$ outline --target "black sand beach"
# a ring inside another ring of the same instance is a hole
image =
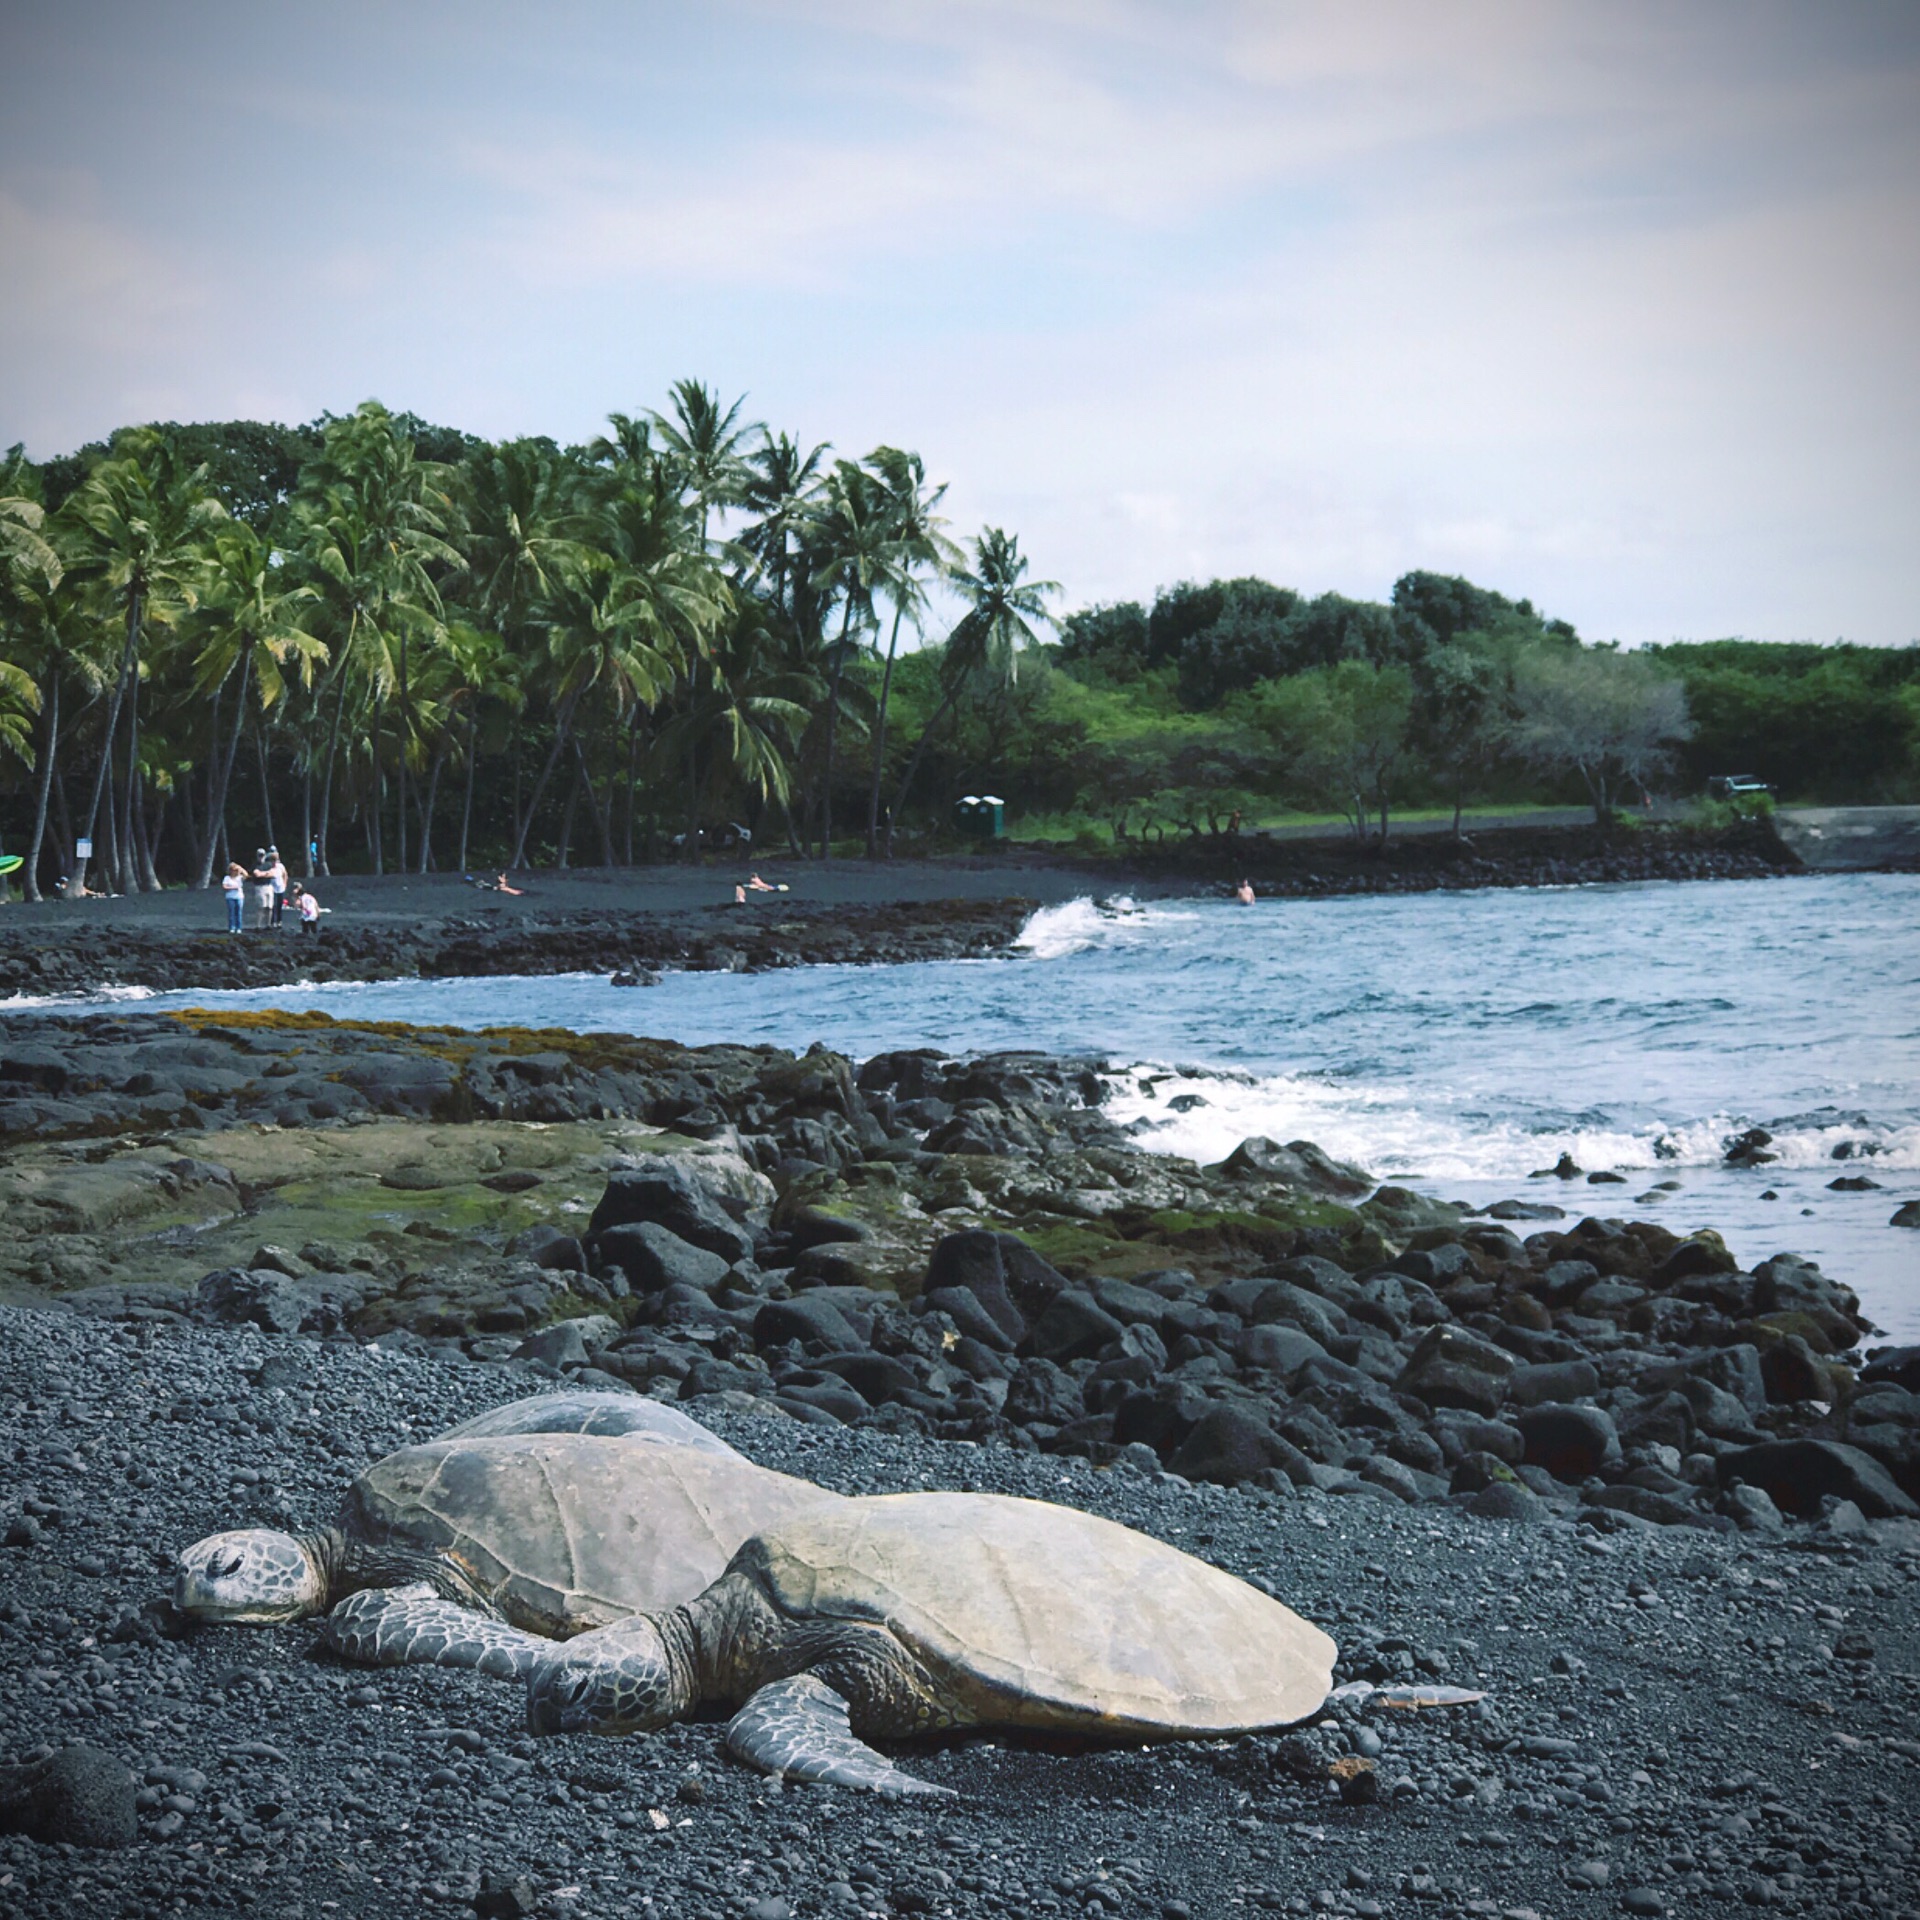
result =
[[[1664,879],[1753,878],[1799,871],[1799,862],[1764,828],[1597,833],[1587,826],[1488,829],[1460,842],[1428,830],[1364,850],[1347,839],[1255,835],[1139,846],[1125,859],[1094,860],[1036,847],[886,864],[847,859],[549,871],[512,876],[513,896],[454,875],[339,876],[312,883],[327,913],[314,937],[289,922],[278,934],[247,933],[228,937],[218,890],[190,890],[0,907],[0,998],[84,993],[108,985],[221,989],[315,980],[710,967],[746,970],[830,961],[877,962],[974,956],[1002,949],[1032,909],[1086,895],[1150,898],[1224,892],[1245,876],[1267,897],[1296,897]],[[757,872],[771,890],[733,893]]]

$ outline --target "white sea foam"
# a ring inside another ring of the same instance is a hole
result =
[[[1089,949],[1139,941],[1161,926],[1194,918],[1192,910],[1162,905],[1143,907],[1127,896],[1094,897],[1082,896],[1071,901],[1037,910],[1028,920],[1013,944],[1014,950],[1039,959],[1059,959]]]
[[[141,985],[110,985],[82,994],[62,993],[39,995],[20,993],[0,999],[0,1012],[92,1007],[97,1005],[144,1001],[155,997],[156,989]]]
[[[1290,1076],[1234,1076],[1143,1066],[1115,1075],[1105,1110],[1119,1124],[1135,1123],[1141,1147],[1209,1163],[1225,1157],[1244,1137],[1309,1138],[1337,1157],[1355,1160],[1380,1178],[1480,1181],[1517,1179],[1552,1165],[1564,1152],[1585,1170],[1632,1172],[1721,1165],[1729,1139],[1767,1118],[1721,1112],[1672,1126],[1608,1126],[1604,1123],[1540,1130],[1480,1115],[1460,1116],[1436,1110],[1402,1088]],[[1920,1124],[1855,1124],[1809,1115],[1805,1123],[1775,1129],[1768,1150],[1782,1169],[1829,1165],[1842,1146],[1856,1165],[1900,1171],[1920,1168]],[[1183,1097],[1202,1103],[1174,1110]]]

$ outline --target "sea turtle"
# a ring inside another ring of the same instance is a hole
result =
[[[899,1770],[864,1741],[992,1725],[1127,1740],[1225,1736],[1296,1724],[1328,1703],[1378,1697],[1399,1706],[1459,1704],[1482,1697],[1456,1688],[1330,1686],[1336,1644],[1323,1632],[1249,1584],[1141,1533],[1074,1509],[1004,1496],[932,1492],[861,1498],[823,1505],[745,1541],[720,1578],[690,1603],[639,1615],[552,1647],[497,1628],[495,1671],[518,1665],[529,1682],[529,1725],[538,1732],[654,1730],[709,1700],[740,1704],[726,1737],[736,1755],[770,1772],[897,1793],[946,1792]],[[328,1621],[328,1638],[356,1657],[397,1658],[412,1636],[443,1633],[447,1603],[420,1591],[356,1595]]]
[[[184,1613],[214,1620],[270,1624],[324,1612],[350,1594],[398,1586],[453,1602],[466,1622],[506,1622],[535,1636],[563,1637],[697,1597],[749,1535],[841,1497],[754,1464],[683,1414],[637,1394],[581,1393],[543,1396],[505,1406],[374,1463],[349,1488],[336,1526],[300,1536],[261,1528],[223,1533],[195,1543],[178,1557],[174,1604]],[[404,1657],[456,1665],[480,1665],[486,1654],[448,1621],[437,1646],[430,1635],[417,1638]],[[525,1660],[487,1662],[496,1671],[521,1671]]]

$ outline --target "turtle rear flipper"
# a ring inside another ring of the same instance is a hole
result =
[[[553,1651],[550,1642],[442,1598],[426,1585],[393,1589],[367,1589],[351,1595],[328,1614],[322,1628],[323,1641],[344,1659],[366,1665],[432,1664],[476,1670],[498,1678],[522,1678],[538,1657]]]
[[[957,1797],[952,1789],[922,1780],[893,1766],[887,1758],[858,1739],[851,1731],[848,1701],[813,1674],[800,1674],[759,1688],[728,1724],[727,1745],[737,1757],[767,1772],[801,1780],[862,1788],[891,1796]]]

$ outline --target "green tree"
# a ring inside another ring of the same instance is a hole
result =
[[[418,461],[413,443],[384,406],[369,400],[351,416],[327,423],[321,455],[303,476],[299,506],[306,558],[332,626],[331,667],[321,698],[330,698],[318,826],[311,825],[311,757],[307,763],[309,869],[328,873],[334,787],[350,695],[360,692],[371,723],[372,849],[376,873],[382,869],[380,734],[384,702],[397,688],[407,717],[411,647],[443,633],[443,607],[435,569],[458,572],[465,562],[448,537],[452,511],[449,470]],[[399,801],[405,822],[404,758]],[[404,862],[404,823],[399,845]]]
[[[1413,702],[1412,677],[1403,665],[1379,667],[1362,660],[1345,660],[1286,679],[1266,682],[1245,697],[1248,716],[1274,742],[1287,780],[1308,803],[1330,803],[1345,815],[1357,841],[1366,841],[1370,816],[1378,814],[1380,843],[1388,839],[1392,785],[1407,749]]]
[[[288,694],[286,670],[291,664],[301,687],[311,692],[316,666],[327,661],[328,647],[303,625],[319,606],[320,594],[312,584],[293,581],[283,560],[247,522],[238,522],[214,532],[202,578],[201,600],[191,625],[199,646],[193,661],[195,689],[206,709],[208,724],[208,779],[206,823],[196,862],[196,886],[211,886],[216,857],[224,832],[230,781],[249,713],[264,717]],[[233,712],[223,752],[220,705],[229,685],[233,685]]]
[[[768,437],[747,459],[747,472],[741,503],[751,518],[741,537],[741,545],[751,556],[770,589],[774,605],[792,618],[795,613],[791,592],[799,544],[817,508],[823,461],[829,449],[824,442],[805,452],[785,433]]]
[[[911,612],[917,628],[926,600],[920,576],[950,573],[962,564],[963,554],[944,532],[946,522],[936,513],[946,491],[945,484],[928,489],[919,455],[883,445],[868,456],[866,465],[882,482],[890,515],[890,555],[879,586],[892,602],[893,612],[873,730],[872,765],[866,836],[867,858],[877,858],[881,851],[879,828],[889,709],[902,618]]]
[[[1610,825],[1621,791],[1648,786],[1670,766],[1675,749],[1692,731],[1682,683],[1647,656],[1594,648],[1536,645],[1522,652],[1515,665],[1509,738],[1516,754],[1545,773],[1578,773],[1586,786],[1598,825]]]
[[[901,781],[886,829],[885,854],[891,858],[894,824],[901,817],[930,742],[963,693],[971,687],[1017,678],[1019,650],[1039,643],[1032,622],[1052,623],[1044,600],[1060,590],[1057,581],[1026,579],[1029,562],[1019,551],[1018,537],[988,526],[975,540],[973,566],[952,571],[952,583],[970,602],[944,644],[940,660],[941,698],[920,736]]]
[[[823,726],[823,763],[816,799],[820,857],[827,857],[831,850],[833,789],[846,669],[858,647],[855,631],[875,625],[874,596],[894,578],[898,559],[895,504],[883,479],[853,462],[840,459],[826,479],[818,507],[807,526],[806,545],[812,590],[838,599],[841,609],[840,633],[825,657],[826,695]]]
[[[676,382],[670,391],[670,413],[651,415],[651,423],[659,441],[664,465],[676,484],[695,503],[702,546],[708,542],[710,512],[739,504],[745,497],[753,476],[744,451],[752,437],[765,431],[758,423],[740,423],[744,395],[723,411],[718,394],[690,377]]]
[[[186,467],[163,437],[141,428],[117,435],[110,457],[97,464],[65,503],[59,515],[69,575],[121,623],[124,640],[105,719],[101,755],[79,838],[91,841],[97,830],[123,708],[127,719],[126,779],[114,835],[111,872],[122,892],[159,884],[156,875],[142,869],[136,849],[145,845],[139,733],[139,693],[142,643],[150,628],[164,629],[192,608],[207,536],[228,514],[207,489],[205,467]],[[72,888],[84,889],[89,860],[76,854]]]

